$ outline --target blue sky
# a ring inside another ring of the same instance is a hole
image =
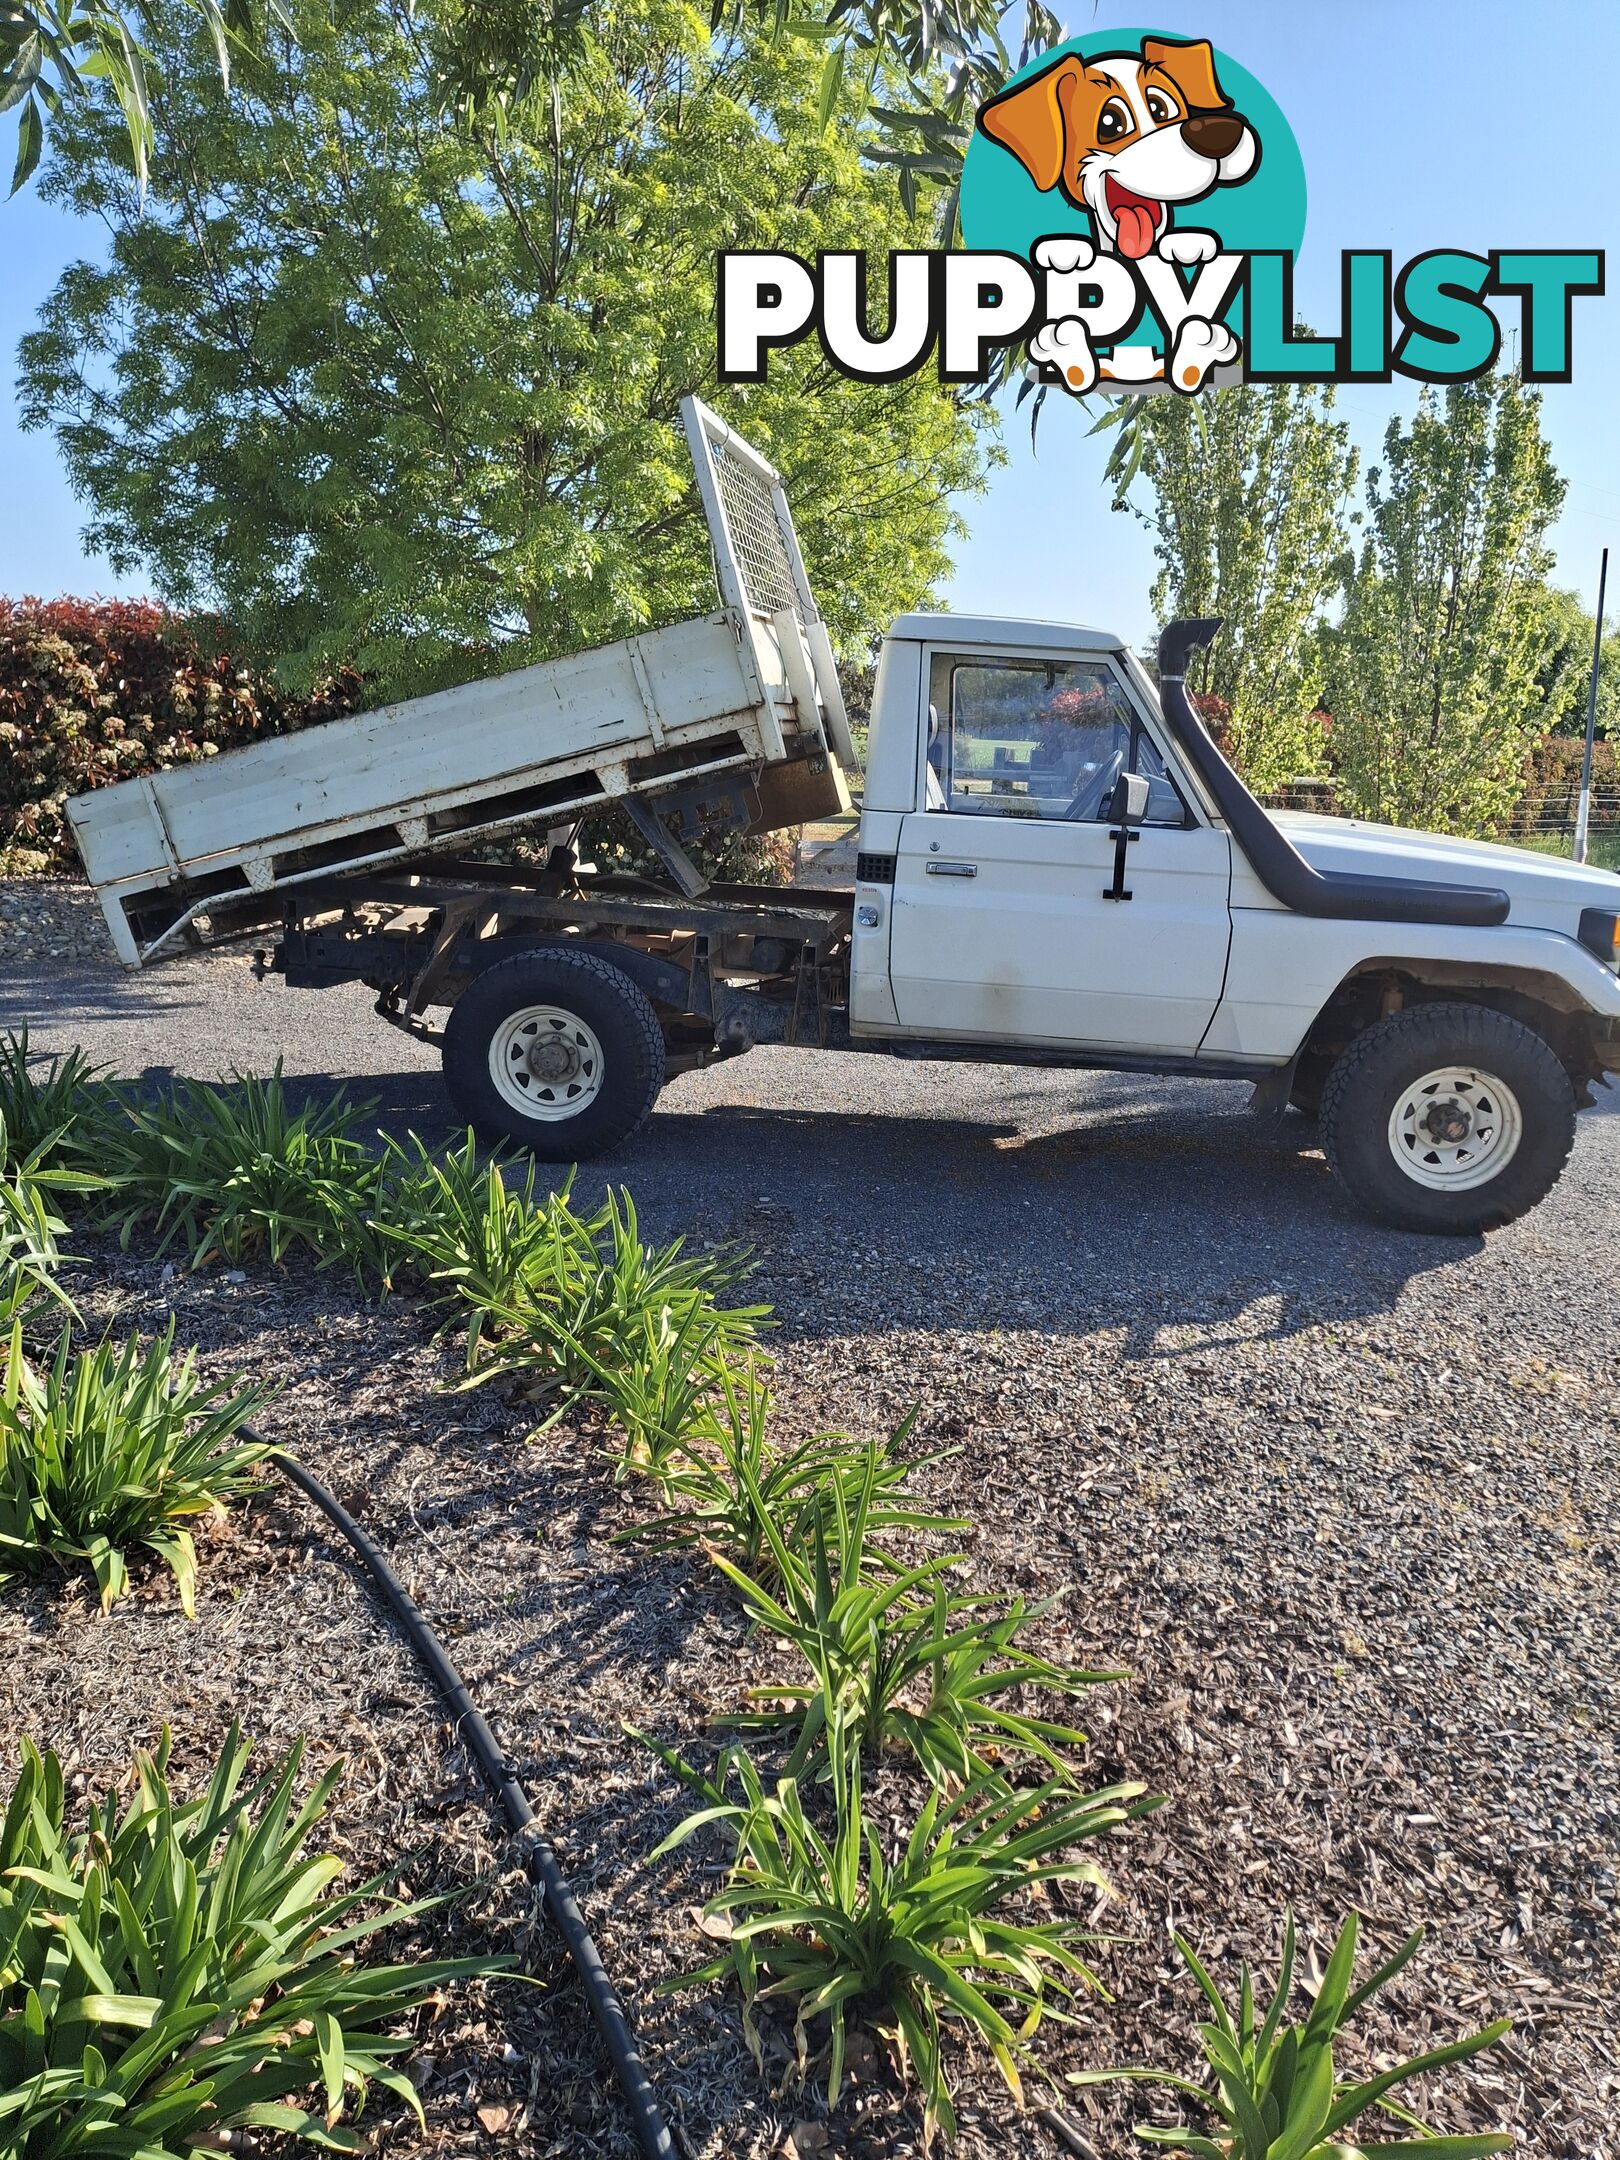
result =
[[[1296,291],[1298,311],[1320,329],[1337,328],[1340,249],[1389,246],[1398,262],[1432,247],[1603,247],[1611,252],[1609,296],[1576,300],[1574,382],[1545,391],[1545,423],[1570,492],[1554,536],[1559,578],[1593,603],[1599,547],[1620,540],[1620,130],[1611,101],[1620,70],[1620,9],[1609,0],[1546,0],[1536,9],[1508,0],[1191,0],[1159,25],[1180,35],[1208,37],[1254,72],[1286,111],[1304,154],[1310,202]],[[1007,421],[1008,464],[985,495],[962,505],[970,528],[946,597],[960,609],[1099,621],[1137,640],[1150,632],[1151,540],[1135,518],[1110,513],[1100,477],[1107,444],[1086,439],[1087,416],[1052,396],[1033,451],[1022,419]],[[119,580],[79,544],[81,519],[50,437],[19,432],[9,364],[0,380],[0,593],[143,591],[141,578]],[[100,252],[101,233],[41,204],[32,190],[0,206],[0,350],[8,358],[66,262]],[[1344,389],[1338,402],[1366,456],[1376,456],[1390,414],[1413,409],[1415,385]],[[1064,18],[1072,34],[1156,19],[1152,8],[1077,0]],[[0,160],[12,155],[7,125]]]

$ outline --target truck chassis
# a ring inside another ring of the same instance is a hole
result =
[[[686,896],[633,877],[577,876],[567,864],[534,876],[474,862],[451,862],[418,875],[350,876],[288,893],[281,943],[258,959],[261,972],[280,972],[292,987],[318,987],[359,980],[377,993],[376,1012],[391,1025],[437,1047],[444,1032],[429,1016],[431,1008],[452,1005],[478,974],[523,950],[559,944],[601,955],[640,987],[660,1020],[669,1074],[697,1068],[765,1041],[847,1048],[848,961],[853,898],[845,893],[734,884],[708,886],[700,895]]]

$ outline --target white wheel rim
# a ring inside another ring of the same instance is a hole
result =
[[[1514,1157],[1523,1136],[1523,1116],[1514,1092],[1496,1076],[1475,1068],[1449,1065],[1426,1074],[1401,1092],[1387,1126],[1390,1151],[1408,1177],[1429,1189],[1454,1192],[1475,1188],[1497,1177]]]
[[[528,1119],[552,1122],[575,1118],[599,1096],[604,1080],[604,1057],[597,1034],[576,1014],[552,1005],[532,1005],[514,1012],[497,1027],[490,1043],[488,1062],[491,1080],[502,1101]]]

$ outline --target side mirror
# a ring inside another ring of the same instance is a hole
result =
[[[1150,784],[1147,778],[1135,774],[1127,773],[1120,776],[1114,787],[1109,815],[1110,822],[1128,829],[1140,826],[1146,818],[1150,799]]]

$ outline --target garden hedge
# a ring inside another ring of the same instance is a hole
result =
[[[1572,824],[1580,785],[1585,741],[1580,737],[1550,735],[1539,738],[1532,746],[1525,768],[1523,791],[1504,838],[1518,838],[1560,818]],[[1600,737],[1594,744],[1592,830],[1620,830],[1620,758],[1615,741]]]
[[[125,777],[203,759],[235,744],[294,730],[359,708],[363,689],[360,676],[346,669],[307,698],[288,697],[269,676],[242,667],[207,624],[194,623],[149,601],[0,599],[0,871],[78,870],[77,856],[63,823],[62,806],[69,796]]]

